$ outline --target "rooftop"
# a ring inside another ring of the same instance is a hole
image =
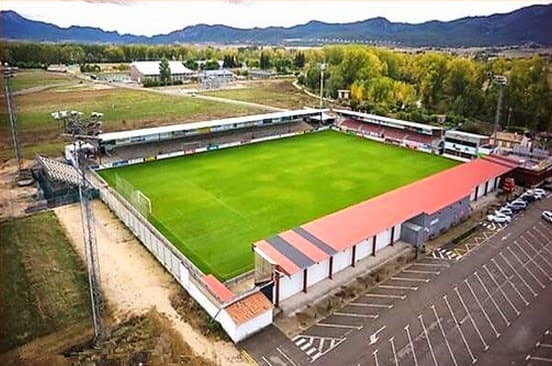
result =
[[[515,167],[516,163],[512,161],[505,161],[491,157],[490,159],[478,159],[449,169],[413,183],[336,212],[270,238],[254,243],[255,251],[261,251],[264,257],[277,266],[286,274],[291,275],[320,261],[339,251],[349,248],[383,231],[423,213],[432,214],[468,196],[474,187],[494,177],[507,173]]]
[[[135,61],[130,65],[136,67],[141,74],[148,75],[159,75],[159,66],[161,61]],[[170,70],[171,70],[171,74],[192,74],[195,72],[185,67],[180,61],[168,61]]]
[[[266,119],[275,119],[288,117],[295,118],[306,116],[315,116],[328,111],[327,109],[322,110],[312,109],[304,109],[300,110],[285,111],[238,117],[216,120],[198,122],[184,123],[172,125],[124,131],[105,133],[98,135],[99,141],[104,141],[119,140],[164,133],[178,132],[226,125],[257,121],[262,121]]]
[[[225,308],[230,316],[237,325],[240,325],[258,316],[263,313],[272,309],[272,304],[259,290],[239,300]]]
[[[376,115],[347,110],[336,109],[333,111],[339,115],[350,117],[355,117],[364,119],[368,118],[375,119],[385,122],[392,123],[400,125],[423,129],[438,130],[442,130],[441,127],[420,123],[402,120],[387,117]]]
[[[489,136],[472,133],[463,131],[455,130],[449,130],[445,132],[445,135],[450,134],[451,134],[468,137],[476,139],[485,139],[489,138]]]

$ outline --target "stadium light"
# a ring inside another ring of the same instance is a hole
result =
[[[321,72],[320,81],[320,107],[322,110],[323,106],[323,90],[324,76],[324,72],[326,68],[326,63],[320,63],[319,66]]]

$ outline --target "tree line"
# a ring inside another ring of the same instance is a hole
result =
[[[448,123],[456,125],[463,123],[465,129],[472,129],[480,133],[485,124],[475,122],[493,122],[495,117],[499,86],[493,82],[494,75],[504,75],[509,80],[505,88],[501,124],[512,129],[549,130],[551,115],[550,92],[547,80],[550,64],[537,55],[529,59],[503,59],[480,60],[436,52],[410,54],[357,45],[331,46],[309,50],[306,55],[307,61],[303,74],[298,80],[311,90],[319,90],[321,72],[320,64],[325,62],[324,80],[324,94],[335,99],[339,89],[349,89],[351,97],[350,106],[356,109],[422,122],[435,122],[440,114],[446,115]]]
[[[128,63],[137,60],[180,60],[190,69],[215,69],[219,67],[217,60],[223,61],[223,66],[229,68],[239,68],[245,65],[250,68],[273,69],[280,73],[295,73],[300,83],[314,91],[318,91],[320,83],[320,64],[326,64],[324,75],[324,95],[336,99],[339,88],[349,90],[351,95],[350,108],[421,122],[435,122],[439,114],[447,115],[447,123],[457,125],[462,123],[464,129],[480,130],[485,124],[473,122],[493,122],[495,114],[499,87],[492,82],[494,75],[505,75],[508,80],[505,92],[502,114],[502,124],[513,129],[548,130],[551,117],[550,92],[547,80],[550,65],[548,61],[536,56],[529,59],[475,59],[437,52],[425,52],[410,54],[360,45],[336,45],[302,51],[280,47],[249,47],[227,48],[201,47],[182,45],[130,45],[46,44],[19,42],[2,42],[1,60],[15,66],[24,67],[44,67],[50,64],[80,64],[85,71],[91,67],[85,65],[105,62],[118,63]],[[199,66],[197,60],[205,61]]]

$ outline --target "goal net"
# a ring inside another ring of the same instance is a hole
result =
[[[146,218],[150,218],[149,217],[152,211],[152,206],[151,201],[144,193],[137,189],[129,182],[117,174],[115,178],[115,189],[137,210]]]

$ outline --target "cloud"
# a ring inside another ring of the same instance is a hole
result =
[[[123,5],[129,5],[138,1],[136,0],[80,0],[89,3],[108,4]],[[63,0],[66,1],[80,1],[78,0]]]

